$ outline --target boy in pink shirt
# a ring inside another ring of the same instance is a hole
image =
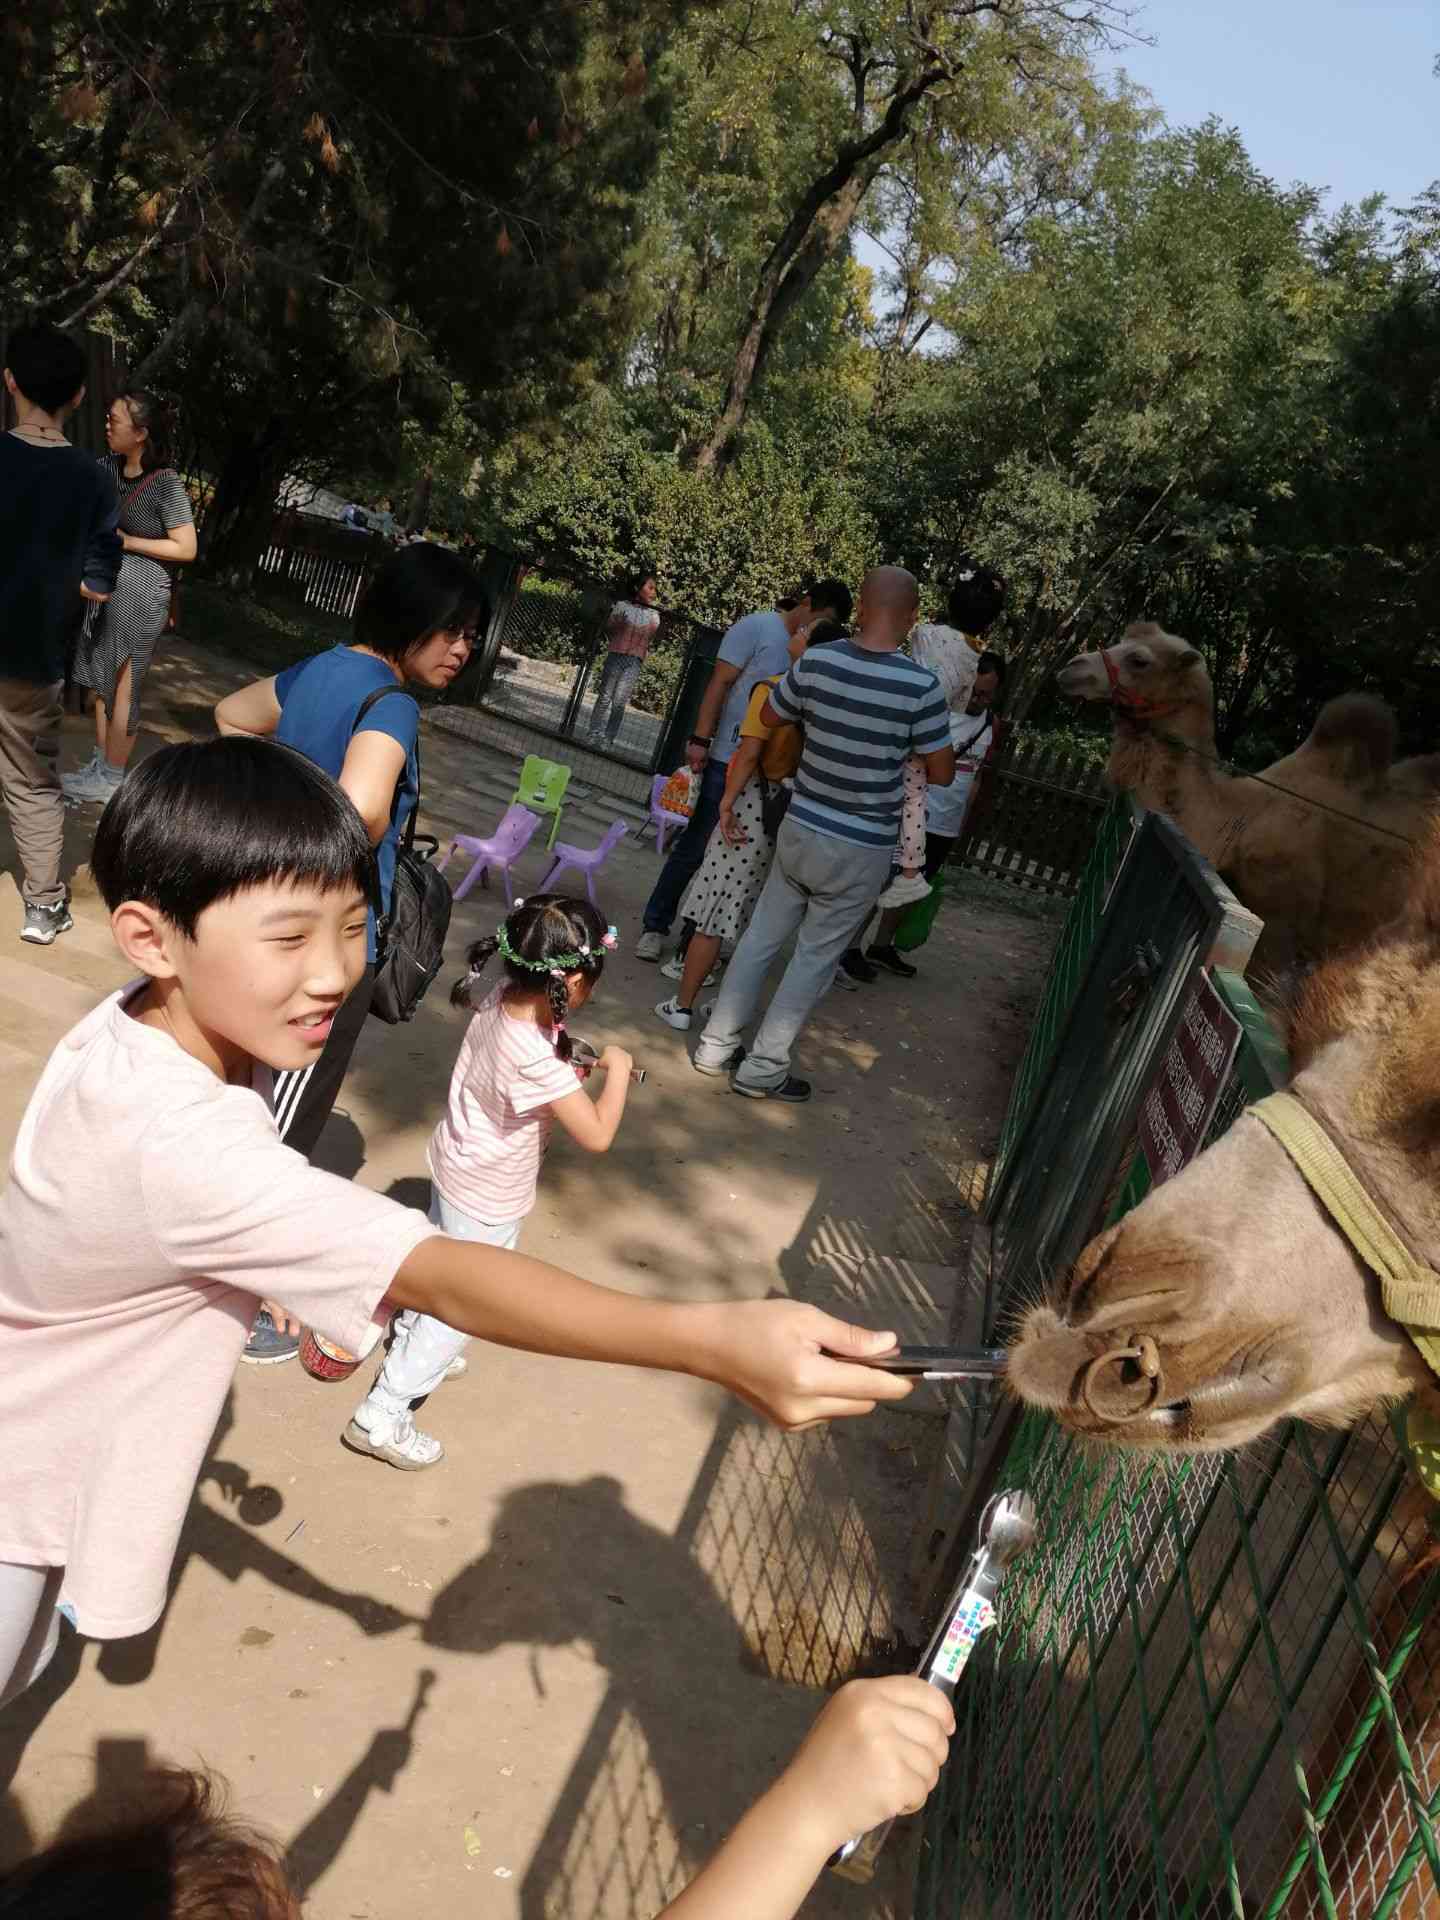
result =
[[[372,854],[363,821],[340,789],[300,754],[267,742],[241,737],[162,750],[136,770],[104,812],[90,861],[118,945],[142,978],[92,1011],[55,1049],[20,1124],[0,1223],[0,1704],[34,1681],[55,1649],[59,1610],[94,1638],[141,1634],[160,1616],[175,1548],[201,1462],[261,1295],[272,1297],[329,1339],[357,1353],[373,1349],[393,1309],[413,1308],[473,1335],[526,1350],[672,1369],[721,1383],[785,1426],[862,1411],[906,1392],[904,1381],[853,1363],[895,1344],[794,1302],[676,1305],[607,1290],[513,1251],[446,1238],[418,1213],[312,1167],[279,1140],[270,1108],[270,1073],[313,1061],[364,965]]]

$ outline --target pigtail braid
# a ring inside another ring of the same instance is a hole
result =
[[[472,996],[474,984],[487,962],[498,950],[498,939],[493,935],[475,942],[467,949],[466,956],[468,972],[454,983],[450,997],[452,1006],[462,1009],[472,1008],[474,1004]]]

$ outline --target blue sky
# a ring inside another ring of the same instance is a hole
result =
[[[1256,165],[1283,186],[1298,181],[1330,189],[1329,210],[1378,190],[1393,204],[1406,205],[1440,174],[1440,82],[1432,74],[1440,46],[1440,4],[1435,0],[1147,0],[1134,24],[1156,44],[1128,48],[1113,61],[1149,92],[1173,126],[1196,124],[1212,113],[1238,128]]]

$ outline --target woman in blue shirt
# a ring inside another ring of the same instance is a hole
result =
[[[376,852],[381,901],[390,900],[398,842],[417,800],[419,708],[414,698],[401,693],[375,702],[361,719],[358,712],[370,693],[407,684],[439,690],[447,687],[466,664],[486,607],[485,591],[473,570],[455,552],[418,543],[391,555],[377,572],[356,609],[353,639],[227,696],[214,710],[220,733],[267,736],[300,750],[338,781],[366,822]],[[333,1019],[322,1053],[310,1068],[275,1076],[275,1114],[285,1142],[309,1156],[333,1107],[370,1007],[377,926],[371,911],[365,974]],[[299,1342],[267,1301],[245,1357],[258,1361],[290,1358]]]

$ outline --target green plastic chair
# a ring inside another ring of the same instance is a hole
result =
[[[552,824],[546,844],[547,850],[553,848],[563,812],[563,800],[573,771],[569,766],[547,760],[539,756],[529,754],[523,762],[519,782],[510,804],[519,804],[541,815],[552,814]]]

